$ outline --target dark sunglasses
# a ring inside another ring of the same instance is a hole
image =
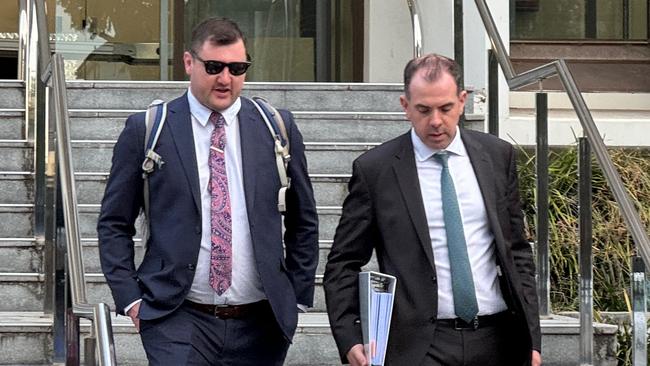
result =
[[[214,75],[221,73],[227,66],[231,75],[235,76],[239,76],[244,74],[251,65],[251,62],[243,61],[245,62],[235,62],[225,63],[220,61],[210,60],[204,60],[197,55],[197,53],[190,49],[190,52],[194,58],[203,63],[207,74]]]

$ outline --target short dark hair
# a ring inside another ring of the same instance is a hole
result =
[[[217,46],[233,44],[240,40],[245,42],[245,38],[237,23],[230,19],[226,18],[211,17],[204,20],[194,27],[191,38],[190,49],[196,52],[201,48],[206,41],[208,41],[212,44]]]
[[[416,72],[422,69],[425,69],[424,79],[430,82],[438,80],[445,72],[451,75],[455,81],[457,88],[457,95],[462,91],[460,84],[461,82],[462,72],[460,66],[453,60],[444,56],[436,54],[429,54],[424,56],[418,57],[413,59],[408,62],[404,70],[404,92],[406,97],[410,98],[409,87],[412,79]]]

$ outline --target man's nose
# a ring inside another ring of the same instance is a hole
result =
[[[218,74],[217,75],[217,80],[222,83],[229,83],[232,77],[232,76],[228,67],[227,66]]]
[[[442,116],[440,112],[436,110],[435,110],[431,113],[429,121],[430,126],[438,128],[436,127],[438,127],[442,125]]]

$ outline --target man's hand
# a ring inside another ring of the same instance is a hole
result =
[[[363,344],[356,344],[349,350],[346,356],[351,366],[369,366],[369,363],[365,356]]]
[[[141,302],[138,302],[130,308],[127,313],[127,314],[131,319],[137,331],[139,332],[140,328],[140,321],[138,317],[139,313],[139,309]]]
[[[542,364],[542,360],[541,355],[539,351],[534,350],[532,351],[531,366],[541,366]]]

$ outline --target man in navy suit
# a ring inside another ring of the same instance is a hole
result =
[[[143,205],[142,163],[144,155],[145,122],[143,112],[130,116],[116,144],[98,224],[99,245],[102,268],[113,295],[117,312],[129,316],[139,331],[150,365],[282,365],[297,325],[298,312],[312,305],[318,253],[318,223],[312,187],[308,175],[302,137],[289,112],[282,111],[291,148],[287,174],[292,181],[286,196],[286,213],[283,217],[278,210],[278,191],[281,186],[274,153],[274,142],[260,115],[250,100],[240,97],[249,64],[243,35],[235,22],[225,19],[209,18],[193,29],[191,45],[183,55],[184,67],[190,78],[188,93],[168,103],[167,117],[155,149],[165,163],[149,174],[149,238],[142,263],[136,268],[134,261],[134,224]],[[283,248],[282,221],[285,227]]]
[[[324,286],[330,323],[342,360],[354,366],[368,365],[368,355],[364,351],[359,309],[357,276],[362,266],[368,263],[374,250],[380,270],[397,278],[394,304],[385,365],[458,366],[541,366],[541,338],[532,249],[524,235],[523,215],[521,210],[514,148],[506,142],[488,134],[458,128],[467,94],[459,84],[461,70],[455,62],[443,56],[431,54],[411,60],[404,69],[404,93],[399,100],[412,126],[410,131],[360,156],[354,163],[349,188],[324,275]]]

